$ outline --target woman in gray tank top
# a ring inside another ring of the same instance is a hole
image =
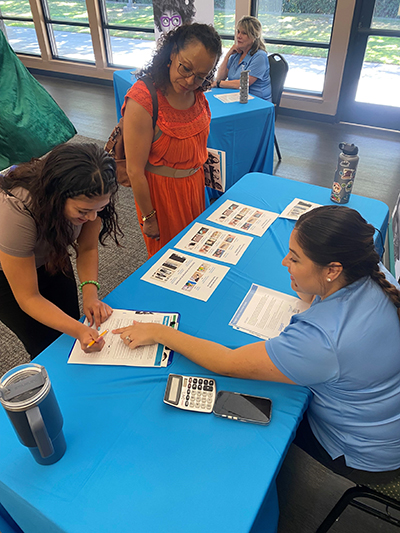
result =
[[[18,336],[32,358],[42,351],[62,333],[66,333],[79,340],[84,351],[100,351],[105,341],[98,337],[98,327],[112,314],[112,309],[98,299],[98,239],[102,243],[107,236],[112,236],[117,244],[120,231],[114,206],[114,201],[117,188],[115,162],[105,151],[94,144],[60,144],[45,157],[12,168],[6,175],[0,176],[0,320]],[[83,309],[91,328],[79,322],[79,310],[76,284],[70,260],[69,247],[75,250],[77,267],[83,299]]]

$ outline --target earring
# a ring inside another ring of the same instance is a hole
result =
[[[169,68],[171,66],[172,62],[171,60],[167,63],[167,67]]]
[[[331,279],[331,278],[328,277],[327,280],[329,282],[333,281]]]

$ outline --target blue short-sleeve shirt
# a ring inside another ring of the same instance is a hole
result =
[[[310,425],[317,439],[334,460],[343,454],[348,467],[370,471],[385,471],[400,468],[400,324],[395,307],[379,286],[369,277],[363,278],[331,295],[322,301],[318,296],[308,310],[292,317],[290,324],[279,336],[266,341],[266,349],[272,361],[278,369],[295,383],[309,387],[313,394],[308,414]],[[397,285],[393,277],[386,271],[390,282]]]
[[[239,65],[241,54],[234,54],[228,58],[228,80],[235,80],[240,79],[240,75],[243,70],[250,70],[249,75],[258,78],[249,88],[249,93],[258,97],[271,101],[271,85],[268,56],[264,50],[258,50],[252,57],[249,51],[243,60]]]

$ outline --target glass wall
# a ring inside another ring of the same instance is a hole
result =
[[[77,61],[94,63],[94,55],[85,0],[41,0],[53,57],[66,59]]]
[[[289,63],[289,70],[285,85],[285,88],[322,94],[324,85],[327,60],[336,5],[336,0],[258,0],[258,18],[262,24],[264,37],[267,45],[268,53],[281,53]]]
[[[0,0],[0,7],[1,27],[5,33],[8,40],[15,52],[40,56],[40,50],[33,21],[30,5],[28,0]]]

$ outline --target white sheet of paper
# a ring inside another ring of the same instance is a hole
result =
[[[251,287],[229,324],[237,329],[266,340],[278,336],[285,328],[289,323],[292,316],[309,308],[310,305],[296,297],[285,294],[253,283]]]
[[[247,236],[219,229],[205,224],[195,223],[175,246],[176,248],[209,258],[220,261],[236,265],[239,260],[253,239],[252,237]]]
[[[281,218],[287,218],[293,220],[297,220],[303,214],[317,207],[321,207],[321,204],[319,204],[297,198],[295,198],[282,212],[279,216]]]
[[[76,341],[71,352],[68,363],[80,364],[113,365],[155,367],[163,367],[167,366],[171,350],[159,344],[139,347],[132,350],[124,343],[118,334],[113,334],[111,330],[131,325],[134,320],[138,322],[149,322],[165,324],[177,329],[179,321],[179,313],[164,313],[141,311],[137,311],[114,309],[112,314],[101,326],[101,331],[108,330],[108,333],[104,336],[105,344],[101,352],[86,353],[81,349],[79,341]],[[85,323],[87,326],[87,319]]]
[[[240,97],[240,93],[239,91],[234,93],[214,94],[215,98],[219,99],[221,102],[226,103],[239,102]],[[247,99],[251,99],[255,98],[253,96],[249,94]]]
[[[219,284],[229,270],[229,267],[210,262],[204,260],[180,253],[170,248],[140,279],[156,285],[200,300],[207,301],[215,289]]]
[[[262,236],[271,224],[278,218],[278,214],[229,200],[227,200],[206,219],[235,230],[254,235]]]
[[[205,184],[206,186],[214,189],[220,192],[225,192],[226,184],[226,154],[224,151],[211,148],[207,148],[208,154],[208,158],[206,162],[203,166],[204,170]]]

